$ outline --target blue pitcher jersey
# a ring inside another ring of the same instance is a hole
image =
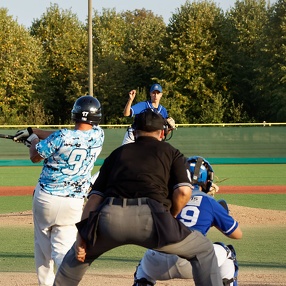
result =
[[[168,113],[166,109],[166,108],[159,104],[158,108],[153,107],[152,103],[149,99],[149,101],[139,102],[131,107],[131,116],[135,116],[137,114],[141,113],[143,110],[150,109],[155,112],[159,113],[163,116],[162,117],[166,119],[168,117]]]

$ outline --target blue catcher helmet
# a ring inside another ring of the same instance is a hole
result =
[[[200,186],[202,187],[202,191],[206,193],[208,193],[212,184],[214,177],[214,172],[211,166],[207,160],[202,157],[198,156],[192,156],[187,159],[187,160],[191,174],[192,183],[195,188],[197,188]]]

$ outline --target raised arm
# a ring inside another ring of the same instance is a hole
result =
[[[129,98],[125,106],[123,113],[124,116],[130,116],[131,114],[130,110],[131,108],[132,103],[136,95],[136,90],[131,90],[129,93]]]

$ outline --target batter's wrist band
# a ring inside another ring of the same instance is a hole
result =
[[[39,139],[37,135],[33,133],[33,134],[30,135],[27,139],[27,141],[31,142],[36,139]]]

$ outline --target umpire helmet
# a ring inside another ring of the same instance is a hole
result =
[[[202,157],[198,156],[192,156],[187,159],[187,160],[191,174],[192,183],[195,188],[199,186],[201,186],[203,192],[207,193],[209,192],[213,182],[214,176],[214,172],[209,162]]]
[[[82,96],[75,101],[73,108],[71,112],[71,119],[76,122],[78,123],[80,122],[87,123],[91,125],[97,125],[100,123],[102,115],[101,112],[101,105],[99,101],[95,98],[94,97],[89,95],[84,95],[86,96]]]
[[[151,109],[145,109],[140,113],[135,116],[135,119],[133,124],[132,127],[134,130],[140,130],[148,132],[151,132],[159,130],[164,130],[168,128],[166,120],[164,119],[160,113],[156,112]]]

